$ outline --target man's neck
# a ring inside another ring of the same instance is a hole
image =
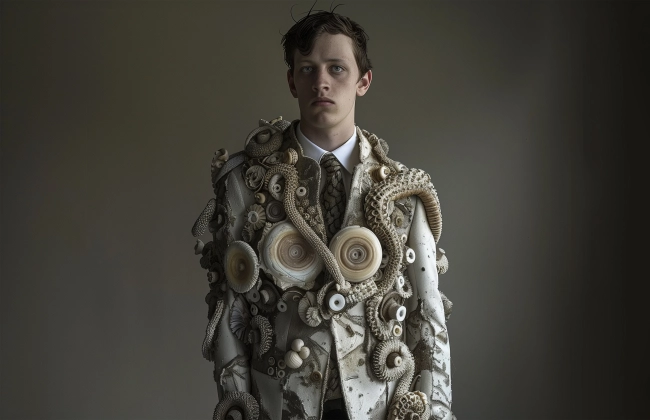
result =
[[[345,125],[333,127],[328,129],[322,129],[310,126],[302,121],[300,123],[300,129],[304,136],[308,138],[312,142],[321,148],[327,151],[332,151],[338,148],[353,136],[356,129],[353,122]]]

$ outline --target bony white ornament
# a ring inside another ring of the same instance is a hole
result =
[[[405,319],[406,315],[406,307],[395,302],[391,302],[387,308],[387,314],[390,319],[394,319],[401,322]]]
[[[406,247],[405,254],[405,260],[407,264],[412,264],[414,261],[415,263],[416,256],[415,251],[412,249],[408,247]]]
[[[287,367],[292,369],[296,369],[302,365],[303,361],[303,360],[299,355],[298,353],[292,350],[290,350],[285,354],[284,359],[285,362]]]
[[[343,295],[339,293],[330,293],[329,296],[328,301],[328,305],[331,310],[335,312],[339,312],[342,311],[345,306],[345,299]]]
[[[300,357],[304,360],[308,358],[310,354],[310,350],[308,347],[304,346],[305,347],[302,347],[298,353]]]
[[[304,341],[303,340],[298,338],[293,341],[291,345],[291,349],[296,352],[298,352],[302,349],[304,345]]]

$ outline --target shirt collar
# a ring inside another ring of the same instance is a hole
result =
[[[360,163],[359,148],[357,147],[357,132],[356,126],[353,135],[342,145],[331,152],[348,172],[352,174],[356,165]],[[319,163],[322,157],[327,151],[312,142],[301,132],[299,123],[296,129],[296,136],[302,147],[304,155],[313,159]]]

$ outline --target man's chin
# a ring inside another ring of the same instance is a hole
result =
[[[310,115],[305,118],[303,117],[301,121],[303,121],[308,125],[314,128],[319,129],[326,129],[335,126],[339,123],[334,114],[321,112],[316,115]]]

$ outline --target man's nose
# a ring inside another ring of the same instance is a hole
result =
[[[326,70],[316,70],[314,75],[313,86],[313,91],[317,92],[321,90],[328,90],[330,86],[330,82],[329,75]]]

